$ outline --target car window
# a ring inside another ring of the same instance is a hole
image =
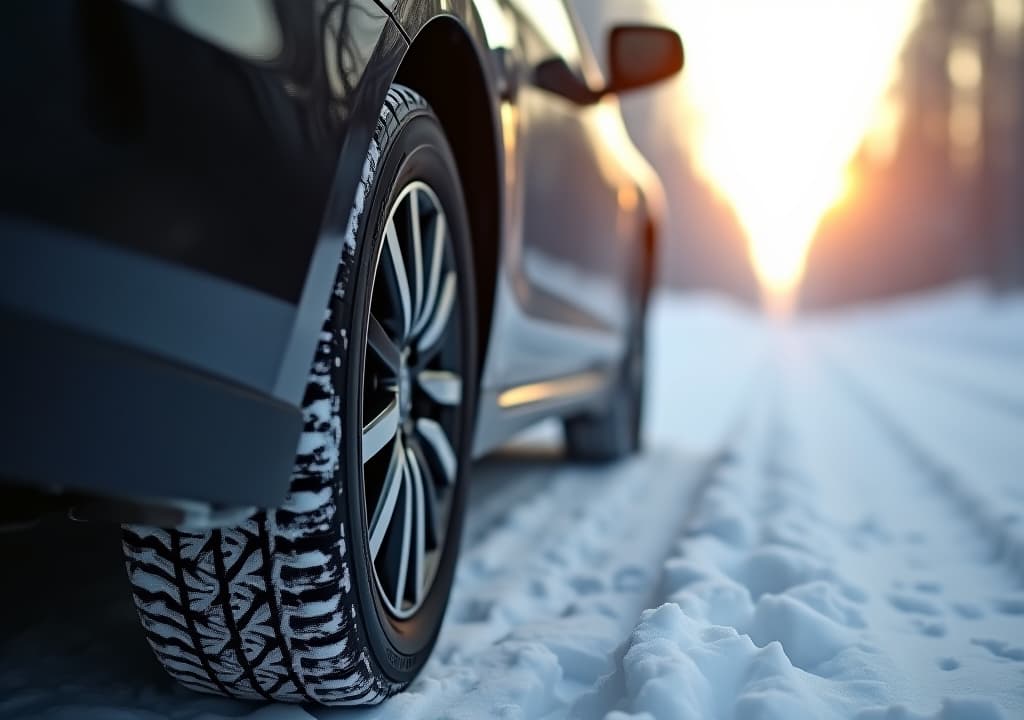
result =
[[[605,87],[605,81],[600,64],[594,54],[593,47],[576,10],[572,3],[567,0],[562,0],[566,7],[575,35],[580,55],[580,68],[585,79],[591,87],[596,89]]]
[[[572,66],[579,66],[581,62],[581,51],[572,18],[562,0],[511,0],[511,4],[533,27],[546,43]]]
[[[586,35],[571,5],[563,0],[507,0],[519,16],[527,21],[548,49],[563,57],[571,67],[575,68],[592,88],[604,87],[604,80],[599,64],[596,60]],[[535,60],[547,59],[539,57]]]

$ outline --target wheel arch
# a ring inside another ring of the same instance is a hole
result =
[[[664,187],[657,173],[647,160],[637,152],[633,173],[641,208],[639,229],[644,254],[642,259],[641,278],[645,303],[659,280],[659,269],[662,257],[664,237],[668,226],[668,205]]]
[[[642,291],[644,304],[646,304],[658,281],[657,272],[659,257],[659,250],[660,226],[656,220],[648,215],[643,225],[643,245],[644,251],[642,271]]]
[[[425,23],[416,33],[397,71],[395,81],[414,90],[426,99],[438,117],[454,153],[468,212],[472,239],[478,322],[478,369],[482,373],[489,341],[497,286],[501,230],[501,164],[499,125],[489,81],[476,44],[464,25],[453,15],[439,15]]]

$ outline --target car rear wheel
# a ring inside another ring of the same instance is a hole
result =
[[[340,705],[376,703],[404,687],[423,666],[435,641],[450,591],[461,526],[475,397],[475,323],[468,223],[454,160],[438,120],[422,97],[397,85],[389,92],[364,166],[336,284],[323,325],[304,400],[305,427],[284,506],[258,514],[240,526],[204,532],[125,526],[123,547],[137,609],[149,643],[166,670],[189,688],[242,698]]]
[[[638,293],[626,341],[626,351],[605,407],[601,410],[569,418],[564,423],[567,456],[572,460],[597,463],[612,462],[623,459],[640,451],[642,444],[642,422],[645,388],[646,340],[646,293]]]

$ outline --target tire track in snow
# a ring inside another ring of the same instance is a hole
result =
[[[945,495],[959,514],[971,522],[979,536],[984,538],[989,545],[992,557],[1004,563],[1020,584],[1024,585],[1024,534],[1019,521],[1023,519],[1014,514],[1006,515],[1004,507],[994,507],[984,493],[978,491],[934,446],[921,438],[921,424],[929,421],[926,412],[921,412],[916,425],[910,424],[895,408],[891,399],[887,400],[883,389],[878,383],[881,372],[876,368],[875,378],[870,379],[862,372],[858,372],[838,358],[839,354],[833,349],[824,351],[827,363],[852,398],[863,407],[892,438],[921,467],[921,472],[931,479],[938,490]],[[903,382],[904,386],[920,381],[909,375]],[[931,393],[941,393],[943,389],[936,387]]]
[[[880,337],[867,333],[838,338],[833,331],[826,336],[831,344],[849,347],[859,355],[869,354],[875,357],[884,358],[891,368],[906,377],[925,381],[930,385],[961,393],[969,401],[989,405],[995,410],[1024,418],[1024,384],[1019,364],[1024,358],[988,356],[974,348],[944,348],[938,353],[933,344],[922,342],[909,342],[899,337]]]
[[[1024,709],[1012,667],[992,663],[1017,656],[1015,647],[970,637],[981,630],[997,634],[1013,627],[1011,616],[976,614],[973,628],[946,622],[963,619],[945,604],[945,585],[963,568],[951,563],[940,583],[926,577],[912,559],[919,538],[899,536],[904,510],[929,483],[906,455],[814,360],[795,365],[784,349],[785,374],[777,397],[764,403],[738,439],[732,462],[722,464],[692,515],[675,554],[664,566],[669,603],[647,612],[618,656],[616,672],[603,680],[573,708],[576,717],[710,718],[760,717],[873,720],[892,717],[967,720],[1004,717],[999,707]],[[1012,587],[1005,577],[984,566],[974,567],[965,592]],[[942,496],[922,499],[923,508],[949,511]],[[955,556],[957,539],[951,537],[941,553]],[[953,647],[957,658],[941,652]],[[919,715],[900,705],[907,702]]]
[[[1000,717],[1000,708],[1024,714],[1024,696],[1018,677],[1024,666],[992,661],[1007,659],[1004,653],[991,652],[993,638],[1009,639],[996,645],[1018,651],[1024,639],[1024,629],[1013,611],[1024,607],[1020,569],[1004,552],[1000,528],[986,524],[983,496],[979,495],[920,438],[937,409],[926,401],[917,402],[915,421],[906,416],[896,417],[891,393],[910,383],[920,383],[927,398],[950,392],[958,408],[967,410],[966,397],[959,388],[948,389],[928,375],[914,377],[878,364],[868,369],[857,361],[858,353],[836,354],[836,345],[828,343],[813,349],[817,364],[834,387],[829,405],[846,405],[845,424],[831,429],[848,443],[866,448],[870,437],[876,451],[832,454],[831,463],[859,467],[857,493],[847,504],[865,510],[850,540],[859,552],[851,558],[872,599],[867,610],[876,633],[885,628],[878,643],[901,670],[889,680],[893,697],[928,709],[943,696],[974,695],[990,700],[988,709],[978,707],[964,717]],[[820,460],[829,440],[806,433]],[[996,413],[999,430],[1008,420]],[[984,425],[973,429],[984,434]],[[995,411],[984,403],[986,413]]]
[[[646,612],[617,657],[616,672],[603,680],[573,707],[573,717],[618,719],[626,717],[728,719],[744,717],[835,718],[851,716],[844,692],[849,684],[880,686],[878,674],[866,668],[878,664],[876,657],[838,683],[831,680],[831,664],[844,661],[852,644],[852,629],[861,624],[856,605],[862,594],[837,574],[819,549],[827,544],[814,524],[816,514],[805,482],[791,466],[791,435],[781,416],[778,397],[762,392],[726,457],[713,469],[712,478],[695,504],[674,553],[664,564],[667,603]]]

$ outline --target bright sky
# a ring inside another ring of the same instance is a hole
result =
[[[895,77],[899,54],[918,14],[919,0],[668,0],[663,5],[679,26],[687,48],[686,86],[690,115],[688,131],[699,169],[733,206],[749,240],[751,253],[768,307],[787,310],[802,276],[809,247],[823,215],[843,197],[848,163],[870,130],[878,131],[886,121],[883,100]]]

